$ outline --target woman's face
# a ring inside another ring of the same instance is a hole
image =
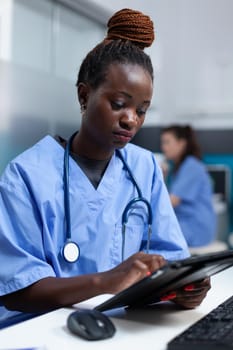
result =
[[[153,87],[152,80],[148,72],[138,65],[124,64],[110,64],[107,71],[105,80],[96,90],[83,85],[83,89],[87,88],[86,97],[86,111],[82,119],[81,134],[85,137],[86,143],[85,147],[89,149],[89,156],[92,151],[95,156],[99,154],[99,158],[109,156],[117,148],[123,147],[133,138],[144,122],[147,110],[149,108],[152,96]],[[79,89],[79,100],[82,95],[82,85]]]
[[[161,137],[161,149],[166,158],[175,162],[178,162],[184,154],[186,146],[186,140],[184,139],[179,139],[171,132],[164,132]]]

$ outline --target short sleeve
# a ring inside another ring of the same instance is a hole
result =
[[[17,169],[15,165],[11,164],[6,170],[0,181],[0,244],[1,248],[0,261],[0,265],[8,268],[0,269],[0,295],[4,295],[26,287],[45,277],[56,275],[46,259],[43,242],[42,227],[39,212],[34,201],[33,196]]]
[[[170,184],[169,193],[174,195],[178,197],[182,200],[191,202],[195,200],[199,193],[201,186],[202,180],[205,175],[204,170],[202,166],[196,162],[190,159],[186,159],[180,167],[175,175],[174,175]]]

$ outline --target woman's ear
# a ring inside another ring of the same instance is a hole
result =
[[[90,90],[88,85],[84,83],[79,83],[77,88],[77,92],[80,105],[81,106],[86,106],[87,104],[89,93]]]

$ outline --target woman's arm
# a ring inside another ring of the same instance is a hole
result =
[[[17,310],[23,312],[46,312],[61,307],[69,306],[98,295],[107,293],[115,294],[128,287],[164,265],[165,261],[162,256],[153,254],[147,254],[140,252],[135,254],[113,269],[105,272],[93,274],[88,274],[80,276],[65,278],[50,277],[44,278],[26,288],[20,290],[1,297],[2,304],[10,310]]]
[[[175,195],[171,194],[170,193],[170,198],[172,206],[175,207],[179,205],[181,201],[181,199]]]

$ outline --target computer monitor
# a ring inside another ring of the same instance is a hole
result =
[[[223,201],[225,201],[228,205],[230,201],[231,187],[230,189],[231,183],[231,170],[229,166],[218,164],[209,164],[206,166],[209,174],[211,178],[213,186],[213,191],[215,195],[219,195]]]

